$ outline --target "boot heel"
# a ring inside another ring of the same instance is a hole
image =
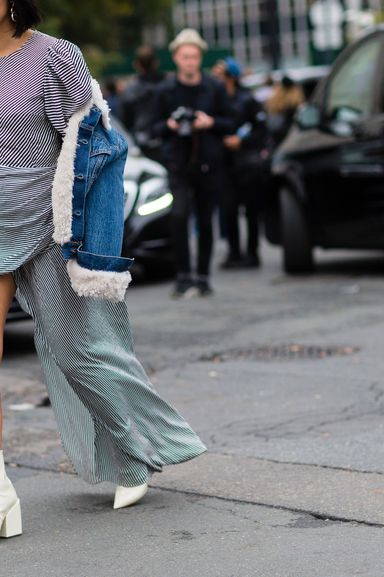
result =
[[[14,506],[10,510],[4,520],[0,530],[0,538],[8,538],[23,534],[22,533],[22,527],[21,510],[19,498]]]

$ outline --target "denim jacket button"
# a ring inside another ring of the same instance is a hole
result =
[[[76,216],[81,216],[82,212],[81,210],[75,210],[74,213]]]
[[[76,177],[76,178],[81,180],[84,179],[84,175],[83,174],[79,174],[74,176]]]

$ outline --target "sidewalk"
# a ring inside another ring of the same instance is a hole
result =
[[[336,270],[329,255],[315,277],[290,279],[281,275],[274,250],[267,249],[266,266],[261,272],[216,273],[217,295],[211,301],[193,300],[175,304],[169,300],[169,284],[135,287],[131,293],[131,312],[137,351],[161,394],[175,404],[207,443],[209,452],[200,458],[155,475],[151,490],[139,505],[124,510],[112,511],[113,487],[107,484],[90,487],[73,475],[60,445],[51,409],[13,410],[25,402],[35,403],[43,393],[36,360],[30,345],[31,326],[10,326],[7,336],[8,353],[0,374],[0,388],[5,391],[7,459],[17,466],[8,468],[23,502],[24,536],[0,543],[0,577],[18,577],[383,577],[384,477],[384,372],[383,337],[384,331],[383,284],[376,257],[360,265],[357,260]]]
[[[17,488],[23,503],[25,532],[22,537],[0,542],[0,574],[9,577],[273,577],[332,577],[362,575],[369,577],[382,576],[383,558],[382,529],[361,524],[326,521],[310,515],[260,506],[240,500],[207,497],[183,492],[183,485],[174,490],[151,490],[141,504],[126,510],[111,511],[112,486],[89,488],[76,478],[69,475],[20,469],[17,475]],[[212,478],[205,473],[199,484],[205,492],[214,493]],[[250,487],[246,500],[252,500],[251,493],[256,494],[256,487]]]

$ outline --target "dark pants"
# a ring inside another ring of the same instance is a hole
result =
[[[189,243],[189,224],[191,215],[195,214],[198,233],[198,251],[197,274],[204,277],[209,275],[213,244],[213,237],[212,218],[218,189],[222,188],[224,180],[221,171],[203,173],[197,171],[191,174],[170,171],[169,177],[171,190],[174,197],[172,211],[172,234],[176,265],[178,276],[189,276],[191,272],[191,261]]]
[[[230,257],[239,258],[241,254],[239,226],[239,208],[242,204],[246,210],[247,232],[247,246],[246,251],[249,256],[254,256],[257,254],[259,238],[259,218],[261,191],[257,191],[257,184],[253,187],[250,186],[241,188],[237,183],[235,178],[229,178],[227,184],[223,189],[222,198],[226,235],[229,247]],[[264,184],[260,183],[260,189]]]

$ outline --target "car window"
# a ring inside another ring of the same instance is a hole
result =
[[[338,119],[338,112],[347,109],[354,110],[357,115],[363,116],[369,114],[372,108],[373,96],[375,89],[375,77],[381,45],[381,38],[376,37],[360,45],[341,66],[331,80],[328,90],[328,95],[326,103],[326,113],[329,118]]]

